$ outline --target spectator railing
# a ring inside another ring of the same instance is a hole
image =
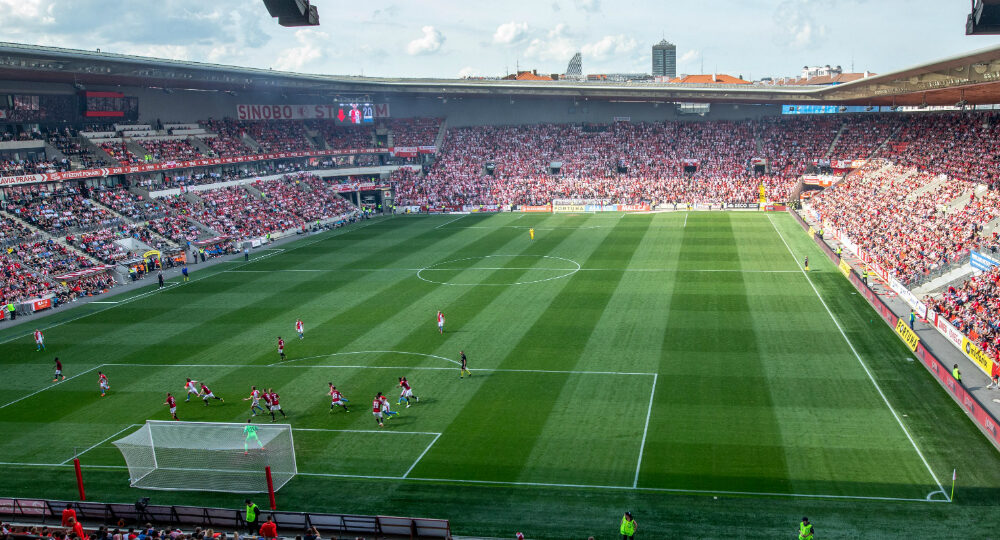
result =
[[[186,528],[197,527],[246,531],[248,527],[243,509],[233,509],[175,505],[144,505],[140,502],[130,503],[73,502],[44,499],[16,498],[0,498],[0,516],[3,520],[43,524],[60,523],[62,511],[68,504],[75,510],[80,523],[125,526],[151,524],[155,527]],[[281,511],[262,512],[261,521],[272,515],[279,531],[297,534],[313,526],[321,533],[345,533],[359,535],[386,535],[415,538],[451,538],[450,524],[448,520],[423,518]]]

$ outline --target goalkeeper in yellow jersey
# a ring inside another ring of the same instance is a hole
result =
[[[529,234],[530,240],[534,240],[535,234],[535,232],[533,228],[529,228]]]

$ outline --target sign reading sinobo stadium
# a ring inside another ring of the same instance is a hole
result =
[[[332,103],[325,104],[287,105],[273,104],[269,105],[239,104],[236,108],[236,118],[240,120],[256,121],[261,120],[286,120],[323,119],[345,124],[364,124],[373,122],[375,118],[389,118],[389,104],[355,103]]]

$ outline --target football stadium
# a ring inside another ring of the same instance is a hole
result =
[[[558,75],[520,69],[506,76],[422,77],[347,76],[38,44],[0,42],[0,469],[0,519],[4,538],[78,540],[397,538],[996,538],[1000,471],[1000,45],[876,73],[824,67],[791,78],[677,74],[678,48],[665,40],[652,46],[652,73],[583,74],[579,52]],[[248,2],[268,24],[313,27],[337,8],[318,1]],[[995,4],[978,1],[966,31],[994,34]]]

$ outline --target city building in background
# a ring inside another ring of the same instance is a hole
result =
[[[676,45],[672,44],[664,39],[652,46],[652,75],[655,77],[665,77],[669,79],[675,78],[677,74],[676,53]]]
[[[570,60],[565,73],[565,78],[570,79],[582,79],[583,75],[582,66],[582,56],[580,52],[576,52]]]

